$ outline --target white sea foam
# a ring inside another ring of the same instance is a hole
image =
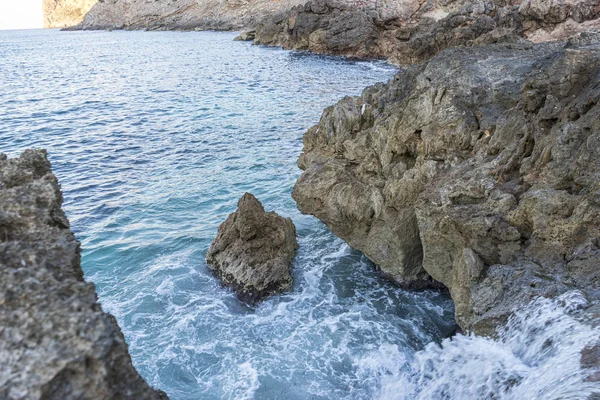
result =
[[[258,379],[259,375],[258,371],[253,367],[251,362],[244,362],[238,366],[238,373],[236,379],[227,386],[225,386],[224,390],[228,399],[235,400],[249,400],[254,399],[254,395],[260,384]]]
[[[385,347],[361,360],[362,367],[372,373],[381,375],[378,392],[375,397],[382,400],[409,399],[495,399],[502,400],[541,399],[587,399],[590,394],[600,391],[600,383],[584,382],[587,374],[580,366],[581,351],[588,345],[600,339],[600,333],[568,314],[586,303],[580,292],[572,291],[553,300],[538,299],[512,317],[506,327],[500,329],[496,340],[475,336],[458,335],[451,339],[444,340],[441,345],[431,344],[404,363],[390,364],[387,354],[391,354],[391,359],[401,359],[396,352]]]

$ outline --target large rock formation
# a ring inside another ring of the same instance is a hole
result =
[[[291,219],[282,217],[273,212],[266,213],[260,202],[251,193],[247,193],[239,200],[237,211],[231,214],[225,222],[219,227],[218,234],[207,254],[207,262],[215,274],[220,277],[223,282],[233,288],[240,299],[252,304],[271,294],[289,290],[292,284],[290,269],[298,244],[297,244],[295,227]]]
[[[399,73],[391,82],[370,87],[359,98],[346,98],[325,111],[320,122],[306,133],[299,165],[305,171],[292,191],[301,211],[317,216],[350,245],[362,251],[396,281],[407,284],[430,276],[449,288],[456,305],[456,321],[466,330],[489,335],[516,308],[538,295],[553,296],[575,286],[593,300],[600,299],[600,63],[600,36],[586,34],[565,44],[508,44],[447,50],[428,62]]]
[[[306,4],[267,18],[257,25],[255,43],[282,46],[289,49],[309,50],[314,52],[352,56],[389,58],[392,62],[402,65],[408,65],[428,59],[445,48],[511,41],[517,42],[525,38],[538,42],[562,39],[584,31],[600,28],[600,7],[596,0],[511,0],[476,1],[454,0],[441,2],[430,0],[387,1],[379,0],[311,0]]]
[[[44,28],[61,28],[70,27],[78,24],[83,21],[84,17],[87,13],[98,0],[43,0],[42,5],[43,9],[44,23]]]
[[[289,49],[308,50],[319,53],[364,57],[387,58],[400,65],[408,65],[428,59],[445,48],[504,42],[518,42],[526,38],[536,42],[559,40],[582,32],[600,28],[600,7],[596,0],[480,0],[476,1],[452,0],[442,2],[431,0],[309,0],[206,0],[149,1],[143,0],[103,0],[98,2],[74,29],[229,30],[246,29],[257,44],[280,46]],[[84,0],[44,0],[47,5],[60,4],[59,10],[75,9]]]
[[[69,227],[69,222],[61,209],[62,197],[56,177],[52,173],[44,151],[26,151],[17,159],[9,159],[0,153],[0,361],[0,399],[61,399],[167,399],[166,395],[149,387],[132,365],[126,342],[114,318],[103,311],[98,303],[94,286],[84,281],[80,263],[80,247]]]
[[[241,29],[246,26],[254,26],[262,19],[280,10],[287,10],[306,0],[208,0],[204,1],[192,0],[169,0],[165,1],[127,0],[102,0],[87,14],[83,22],[73,29],[125,29],[172,30],[232,30]]]

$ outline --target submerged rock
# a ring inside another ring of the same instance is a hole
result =
[[[207,261],[210,269],[226,284],[232,287],[240,299],[251,304],[256,302],[269,295],[291,289],[292,282],[290,269],[298,244],[297,244],[295,227],[291,219],[282,217],[273,212],[265,212],[264,208],[258,199],[250,193],[246,193],[239,201],[237,211],[231,214],[228,218],[219,228],[217,237],[211,245],[207,255]]]
[[[359,98],[346,98],[325,111],[319,124],[306,133],[299,165],[304,171],[292,192],[301,212],[315,215],[352,246],[360,250],[398,282],[406,284],[429,276],[448,287],[456,305],[456,320],[463,329],[488,335],[516,309],[538,295],[552,297],[576,287],[593,301],[600,300],[600,94],[600,35],[586,34],[565,44],[508,44],[446,50],[432,60],[399,73],[391,82],[367,88]]]
[[[124,337],[113,316],[102,311],[93,284],[84,281],[80,261],[80,245],[69,228],[69,222],[61,208],[63,198],[56,178],[52,173],[45,152],[27,150],[17,159],[9,159],[0,153],[0,361],[0,399],[168,399],[165,393],[150,388],[133,366]]]

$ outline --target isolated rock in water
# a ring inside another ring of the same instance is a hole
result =
[[[102,311],[93,284],[84,281],[80,261],[80,245],[69,228],[69,223],[61,208],[63,198],[56,178],[52,173],[45,152],[27,150],[17,159],[9,159],[0,153],[0,361],[0,399],[91,399],[167,399],[166,395],[149,387],[133,366],[124,337],[113,316]]]
[[[73,26],[81,23],[88,12],[97,2],[97,0],[43,0],[42,5],[43,9],[44,27],[47,28],[64,28]]]
[[[290,269],[298,244],[297,245],[295,226],[290,218],[284,218],[273,212],[266,212],[260,202],[251,193],[247,193],[238,201],[238,210],[230,215],[226,221],[219,227],[218,234],[207,253],[207,262],[216,275],[220,277],[224,283],[232,287],[240,299],[252,304],[269,295],[291,289],[292,279]]]
[[[584,34],[566,43],[540,44],[507,44],[445,50],[425,64],[412,66],[387,83],[367,88],[359,98],[347,97],[325,111],[319,123],[304,135],[304,150],[298,165],[305,171],[294,186],[293,196],[302,212],[317,216],[352,247],[361,250],[387,274],[404,284],[430,276],[448,287],[455,303],[457,323],[466,330],[489,335],[517,308],[529,303],[536,296],[553,297],[576,287],[593,301],[600,301],[600,65],[600,35]]]

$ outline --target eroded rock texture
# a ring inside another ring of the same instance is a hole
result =
[[[292,284],[290,269],[297,247],[295,226],[290,218],[284,218],[273,212],[266,212],[260,202],[251,193],[247,193],[239,200],[237,211],[231,214],[225,222],[219,227],[218,234],[207,254],[207,261],[211,269],[226,284],[233,288],[240,299],[252,304],[269,295],[289,290]]]
[[[114,318],[103,311],[98,303],[94,285],[84,281],[80,263],[79,243],[69,229],[69,223],[61,208],[63,198],[56,178],[52,173],[44,151],[26,151],[17,159],[9,159],[0,153],[0,361],[0,399],[55,399],[59,400],[82,399],[167,399],[166,395],[149,387],[132,365],[126,342]]]
[[[596,0],[574,0],[570,1],[554,0],[504,0],[476,1],[454,0],[441,2],[430,0],[368,0],[364,1],[312,0],[305,4],[267,18],[256,26],[256,43],[281,46],[285,48],[308,50],[319,53],[335,54],[362,57],[374,57],[387,58],[400,65],[408,65],[429,59],[443,49],[460,46],[469,46],[502,42],[518,42],[527,38],[537,42],[560,40],[581,32],[600,28],[600,7]]]
[[[583,290],[591,299],[600,299],[600,37],[586,34],[567,43],[541,44],[508,44],[447,50],[428,62],[402,71],[391,82],[370,87],[359,98],[346,98],[325,111],[320,122],[306,133],[299,165],[305,171],[292,191],[301,211],[317,216],[350,245],[362,251],[396,281],[406,284],[432,277],[449,288],[456,305],[456,319],[463,329],[489,335],[514,309],[538,295],[553,296],[573,287]]]
[[[43,9],[44,23],[44,28],[64,28],[76,25],[83,21],[84,18],[87,13],[98,0],[43,0],[42,5]]]
[[[283,0],[279,1],[265,0],[159,0],[155,1],[139,0],[102,0],[87,14],[83,22],[73,29],[118,29],[177,30],[191,30],[195,29],[210,30],[239,30],[246,26],[254,26],[262,19],[280,10],[288,10],[304,0]]]

